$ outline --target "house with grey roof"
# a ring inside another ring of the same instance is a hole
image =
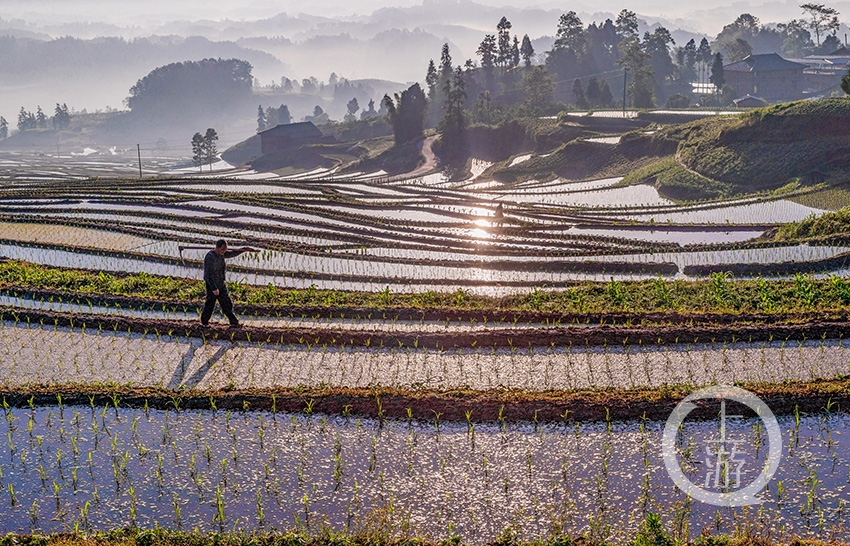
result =
[[[737,96],[742,97],[748,95],[758,96],[769,102],[776,102],[801,98],[806,88],[804,73],[806,65],[784,59],[775,53],[751,55],[740,61],[724,66],[724,73],[726,84],[734,88]]]
[[[813,54],[801,59],[790,59],[793,61],[803,64],[807,67],[804,72],[806,87],[805,93],[810,96],[826,96],[833,92],[842,93],[839,86],[841,78],[850,70],[850,51],[847,47],[843,46],[837,50],[824,55]]]
[[[294,123],[278,125],[272,128],[259,133],[261,144],[261,151],[263,155],[274,153],[299,146],[312,144],[327,143],[332,143],[336,142],[333,136],[326,136],[311,122]]]
[[[768,105],[768,102],[763,98],[747,94],[747,95],[734,99],[733,102],[734,106],[740,108],[753,108],[762,107]]]

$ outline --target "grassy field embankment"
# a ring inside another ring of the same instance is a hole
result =
[[[674,199],[713,198],[776,190],[790,183],[809,185],[824,182],[833,186],[846,186],[849,166],[847,158],[850,153],[850,127],[846,122],[850,113],[850,101],[841,98],[786,103],[758,109],[738,115],[703,119],[659,130],[656,134],[639,136],[633,140],[650,142],[661,139],[677,143],[675,152],[642,171],[634,172],[627,177],[627,183],[654,183],[661,193]]]
[[[635,147],[630,145],[614,146],[580,140],[585,138],[625,133],[645,128],[650,122],[634,119],[585,117],[581,116],[561,116],[560,119],[526,119],[514,121],[497,127],[473,127],[470,132],[473,156],[497,162],[480,176],[506,183],[519,182],[532,179],[539,180],[548,180],[560,177],[567,179],[579,179],[620,175],[650,163],[657,158],[658,152],[652,145]],[[524,152],[533,152],[537,154],[526,161],[511,166],[510,157]]]
[[[714,273],[705,280],[692,281],[656,279],[639,281],[579,282],[564,291],[535,288],[524,294],[501,297],[475,295],[465,291],[445,292],[394,293],[388,289],[378,292],[327,290],[311,288],[301,290],[230,283],[230,293],[235,303],[256,309],[257,314],[274,314],[288,308],[310,309],[311,315],[322,309],[332,312],[370,309],[380,313],[395,314],[405,310],[420,314],[427,311],[459,313],[494,317],[504,315],[535,322],[578,319],[611,322],[611,317],[631,317],[635,322],[654,317],[666,322],[675,314],[677,322],[719,316],[742,319],[751,314],[772,320],[810,320],[814,317],[844,316],[850,309],[850,281],[835,275],[824,279],[798,273],[793,279],[773,279],[735,280],[727,273]],[[27,294],[38,299],[121,302],[124,307],[173,307],[196,306],[204,300],[204,290],[202,281],[143,274],[123,275],[52,267],[9,260],[0,262],[0,292]]]
[[[178,531],[159,527],[151,530],[129,528],[89,533],[77,532],[50,534],[10,534],[0,538],[0,546],[262,546],[364,546],[369,545],[392,546],[462,546],[470,542],[463,537],[455,535],[449,540],[437,540],[430,537],[411,536],[409,529],[392,520],[390,512],[383,508],[376,508],[371,515],[346,532],[335,531],[330,528],[310,532],[305,529],[271,532],[238,532],[210,533]],[[745,528],[740,535],[707,534],[689,542],[683,537],[674,537],[658,517],[650,513],[640,528],[628,542],[628,546],[671,546],[675,544],[692,544],[699,546],[843,546],[845,542],[795,539],[788,542],[782,542],[747,533]],[[505,530],[500,539],[488,544],[510,546],[564,546],[596,544],[590,537],[580,536],[575,537],[554,532],[551,536],[528,542],[519,539],[509,530]]]
[[[800,222],[795,222],[783,225],[777,231],[776,238],[782,240],[815,239],[819,239],[850,234],[850,207],[845,207],[837,211],[828,213],[815,217],[808,218]]]

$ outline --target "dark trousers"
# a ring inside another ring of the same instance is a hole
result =
[[[239,323],[238,319],[233,312],[233,305],[226,288],[219,290],[219,296],[213,295],[213,291],[208,285],[206,288],[206,298],[204,308],[201,315],[201,323],[207,325],[213,313],[216,301],[219,302],[222,312],[229,319],[231,326]]]

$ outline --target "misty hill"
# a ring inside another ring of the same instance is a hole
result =
[[[51,119],[44,120],[40,125],[15,129],[15,116],[9,114],[12,131],[0,144],[2,148],[52,151],[61,146],[132,146],[143,142],[148,148],[166,141],[174,151],[182,149],[187,153],[192,134],[211,128],[217,129],[223,147],[255,134],[258,128],[258,105],[265,111],[285,109],[297,122],[319,109],[327,112],[319,123],[326,123],[338,140],[355,140],[388,134],[389,128],[382,121],[380,131],[361,130],[354,124],[341,125],[332,123],[351,111],[354,100],[363,106],[354,108],[354,119],[379,117],[376,111],[384,94],[392,94],[405,88],[404,84],[374,79],[352,81],[341,79],[334,84],[314,88],[311,93],[283,92],[281,87],[254,87],[250,63],[239,59],[209,59],[171,63],[156,68],[135,81],[125,102],[129,110],[112,110],[102,114],[73,112],[67,127],[54,127]],[[22,106],[16,117],[29,116],[36,120],[34,113]],[[50,107],[42,109],[50,117]]]
[[[155,59],[136,67],[141,74],[169,62],[215,57],[244,59],[254,65],[254,75],[264,84],[286,77],[298,79],[314,76],[323,81],[332,71],[351,79],[376,78],[407,82],[422,81],[429,59],[439,60],[441,44],[449,43],[455,64],[463,64],[467,59],[478,60],[476,51],[486,33],[494,34],[497,22],[504,16],[512,22],[514,31],[519,37],[528,34],[542,63],[542,54],[551,47],[562,9],[527,8],[523,6],[494,7],[470,0],[425,0],[421,4],[404,7],[382,7],[364,15],[306,15],[302,13],[282,13],[269,17],[213,20],[204,17],[209,10],[199,9],[197,19],[183,18],[146,27],[134,21],[132,26],[121,27],[114,23],[97,22],[99,15],[89,14],[80,22],[49,25],[36,20],[27,25],[0,19],[0,35],[40,32],[52,36],[76,36],[94,41],[97,36],[120,36],[133,45],[138,41],[181,40],[191,36],[201,36],[213,44],[227,43],[257,52],[262,51],[278,58],[275,64],[251,54],[230,50],[197,49]],[[677,42],[685,43],[694,33],[677,33],[678,24],[657,18],[639,18],[639,32],[650,31],[659,23],[670,29]],[[601,23],[607,18],[616,19],[616,11],[579,14],[584,21]],[[134,83],[126,78],[118,99],[115,94],[103,103],[115,106],[124,98],[124,88]],[[29,64],[35,69],[42,63],[35,57]],[[135,63],[131,56],[124,55],[125,60]],[[150,35],[170,38],[143,38]],[[85,77],[87,71],[75,72]],[[66,103],[82,103],[74,99]]]
[[[178,21],[159,28],[156,32],[183,35],[190,33],[217,39],[238,36],[237,44],[269,52],[286,61],[293,71],[288,77],[313,75],[321,78],[333,71],[350,77],[372,77],[408,81],[422,81],[429,58],[438,60],[441,44],[449,43],[455,63],[462,64],[467,59],[478,60],[476,52],[485,34],[493,34],[497,23],[503,16],[512,22],[514,33],[529,35],[542,63],[542,53],[551,48],[561,10],[512,6],[494,7],[467,0],[426,0],[422,4],[406,7],[382,7],[368,15],[345,17],[322,17],[299,14],[279,14],[270,18],[251,21]],[[675,24],[655,18],[647,20],[639,18],[639,32],[651,31],[661,23],[671,29],[678,28]],[[603,22],[607,18],[616,20],[617,13],[598,12],[593,14],[581,13],[582,20]],[[702,35],[673,29],[674,38],[683,44],[695,36],[698,42]],[[258,72],[258,77],[265,81],[266,75]]]
[[[139,80],[131,89],[127,104],[133,114],[172,121],[189,121],[200,118],[207,112],[213,109],[229,112],[236,112],[240,107],[253,102],[251,65],[245,61],[234,59],[205,59],[201,61],[187,61],[180,63],[172,63],[155,69]]]
[[[88,40],[68,37],[51,40],[0,36],[0,71],[3,75],[4,84],[0,88],[0,104],[7,110],[0,113],[10,120],[22,105],[33,110],[38,104],[47,109],[58,102],[67,104],[76,110],[101,108],[105,105],[119,109],[137,80],[155,68],[171,63],[208,58],[238,58],[251,64],[253,68],[281,73],[286,70],[285,65],[271,54],[247,48],[232,42],[214,42],[204,38],[157,37],[141,38],[129,41],[122,38],[99,38]]]
[[[386,29],[367,38],[358,38],[349,33],[314,35],[297,42],[283,37],[270,38],[264,37],[239,39],[238,43],[250,48],[261,49],[287,61],[291,68],[290,74],[310,75],[325,78],[332,72],[355,78],[373,78],[393,80],[415,81],[424,79],[429,59],[438,58],[443,43],[448,42],[460,61],[474,55],[474,50],[469,50],[465,58],[462,49],[450,38],[433,34],[420,29]]]

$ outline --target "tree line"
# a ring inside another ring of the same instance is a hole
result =
[[[799,6],[807,18],[771,26],[763,25],[751,14],[742,14],[720,32],[712,44],[706,37],[677,46],[671,32],[661,25],[640,35],[636,13],[623,9],[616,18],[585,25],[574,11],[559,16],[553,46],[542,55],[542,65],[532,65],[535,53],[528,36],[511,35],[512,24],[504,17],[497,23],[495,32],[484,36],[476,52],[478,59],[468,59],[463,65],[453,66],[448,44],[443,45],[439,63],[429,61],[425,79],[429,100],[427,124],[435,125],[451,112],[449,128],[458,117],[455,105],[463,94],[463,107],[472,122],[494,123],[516,115],[536,115],[567,103],[582,108],[625,106],[611,89],[616,84],[621,90],[625,84],[626,105],[643,109],[664,103],[674,107],[688,107],[696,84],[703,104],[732,101],[731,89],[725,89],[724,63],[736,62],[754,53],[778,52],[787,56],[801,56],[812,53],[830,53],[840,47],[836,34],[839,25],[836,10],[821,4],[810,3]]]
[[[839,25],[837,10],[821,4],[807,3],[800,6],[803,13],[808,15],[809,19],[796,19],[783,23],[779,23],[773,26],[761,24],[758,18],[748,13],[741,14],[736,20],[724,27],[715,40],[715,45],[731,63],[745,58],[748,54],[777,52],[786,57],[801,58],[812,54],[827,55],[839,49],[843,45],[837,36]]]
[[[454,65],[448,43],[442,46],[439,63],[430,60],[426,69],[424,91],[417,82],[401,94],[382,99],[398,145],[421,138],[426,126],[436,126],[441,137],[438,146],[444,157],[464,155],[466,126],[472,122],[491,124],[519,115],[540,115],[570,103],[580,108],[609,107],[616,103],[610,82],[618,78],[625,86],[625,107],[650,108],[662,101],[673,107],[689,106],[694,83],[701,84],[700,90],[714,89],[714,94],[701,97],[704,103],[734,98],[727,94],[720,95],[725,85],[724,52],[732,63],[754,52],[748,38],[761,50],[767,43],[782,44],[781,52],[801,52],[832,48],[836,45],[837,11],[818,4],[803,4],[800,8],[811,16],[811,21],[794,21],[771,28],[761,25],[756,17],[744,13],[722,30],[713,46],[705,37],[698,44],[692,39],[678,48],[669,30],[661,26],[640,35],[638,18],[634,12],[624,9],[612,20],[585,25],[574,11],[560,15],[552,48],[545,52],[543,65],[533,65],[535,53],[527,34],[521,38],[511,34],[512,24],[504,17],[498,22],[494,33],[486,33],[476,52],[478,59]],[[818,45],[813,47],[808,29],[814,29]],[[822,44],[819,37],[831,31]]]
[[[295,121],[286,104],[282,104],[277,108],[270,106],[265,108],[259,104],[257,111],[257,129],[258,133],[282,124],[289,124]],[[362,110],[357,97],[353,97],[346,104],[347,113],[343,117],[343,122],[348,123],[359,120],[366,120],[387,115],[387,111],[383,104],[376,111],[374,99],[370,99],[366,108]],[[312,114],[304,117],[302,121],[310,121],[317,125],[331,123],[331,119],[321,106],[316,105]],[[356,113],[360,111],[359,119]]]
[[[71,115],[66,104],[62,104],[56,103],[53,117],[48,117],[39,105],[34,113],[22,106],[17,117],[17,128],[19,132],[40,129],[47,129],[51,127],[55,130],[64,130],[69,128],[71,119]],[[0,138],[8,138],[8,121],[4,118],[0,116]]]
[[[423,112],[422,127],[444,127],[451,133],[460,134],[459,121],[493,124],[521,115],[535,115],[556,111],[568,104],[581,108],[602,108],[620,106],[647,108],[662,104],[678,108],[690,106],[695,84],[702,104],[729,103],[733,97],[731,88],[725,88],[724,64],[738,61],[753,53],[778,52],[786,56],[801,56],[814,52],[829,53],[838,48],[838,11],[821,4],[803,4],[799,7],[809,18],[771,25],[762,25],[756,17],[745,13],[724,27],[712,43],[706,38],[677,45],[670,31],[661,25],[640,35],[640,22],[634,12],[624,9],[614,18],[585,25],[574,11],[559,16],[551,49],[540,54],[535,51],[528,34],[513,33],[513,24],[504,16],[498,21],[493,32],[485,34],[476,51],[476,58],[455,65],[448,44],[443,45],[438,63],[431,59],[426,69],[424,86],[411,87],[402,93],[384,97],[377,112],[371,105],[360,117],[387,115],[397,140],[406,141],[419,133],[419,113]],[[306,78],[300,84],[282,77],[281,86],[291,92],[320,93],[332,87],[335,96],[351,91],[351,84],[332,73],[327,86],[314,78]],[[356,97],[350,100],[344,121],[354,121],[360,106]],[[328,123],[327,115],[317,106],[312,116],[306,116],[305,121]],[[258,114],[258,130],[271,126],[267,110]],[[619,91],[625,87],[625,104]]]
[[[497,123],[518,115],[535,115],[556,110],[568,104],[581,108],[605,108],[625,106],[646,108],[665,104],[670,107],[688,107],[696,89],[701,105],[731,102],[733,90],[725,86],[724,63],[733,63],[755,53],[777,52],[787,57],[799,57],[814,53],[830,53],[841,46],[836,35],[839,23],[837,10],[821,4],[809,3],[799,6],[806,17],[773,25],[764,25],[754,16],[744,13],[723,28],[714,41],[704,38],[677,45],[670,31],[661,25],[640,34],[641,23],[634,12],[623,8],[616,17],[586,24],[572,10],[562,14],[557,21],[553,45],[547,52],[536,52],[528,35],[516,31],[507,17],[502,17],[491,32],[485,33],[473,58],[460,63],[453,62],[449,45],[444,43],[437,63],[433,58],[427,65],[424,86],[381,100],[379,110],[361,110],[357,97],[349,100],[343,121],[354,121],[359,110],[361,117],[387,115],[396,135],[403,139],[416,132],[418,113],[407,114],[407,109],[419,103],[418,91],[423,91],[427,100],[423,127],[435,127],[442,123],[447,112],[453,112],[447,126],[455,126],[457,97],[463,95],[463,110],[469,122]],[[352,95],[354,85],[332,73],[326,85],[313,77],[298,82],[282,77],[280,89],[290,93],[326,94],[332,90],[335,98]],[[330,121],[318,105],[312,116],[306,116],[304,120],[322,124]],[[264,126],[262,116],[258,116],[258,131]]]

